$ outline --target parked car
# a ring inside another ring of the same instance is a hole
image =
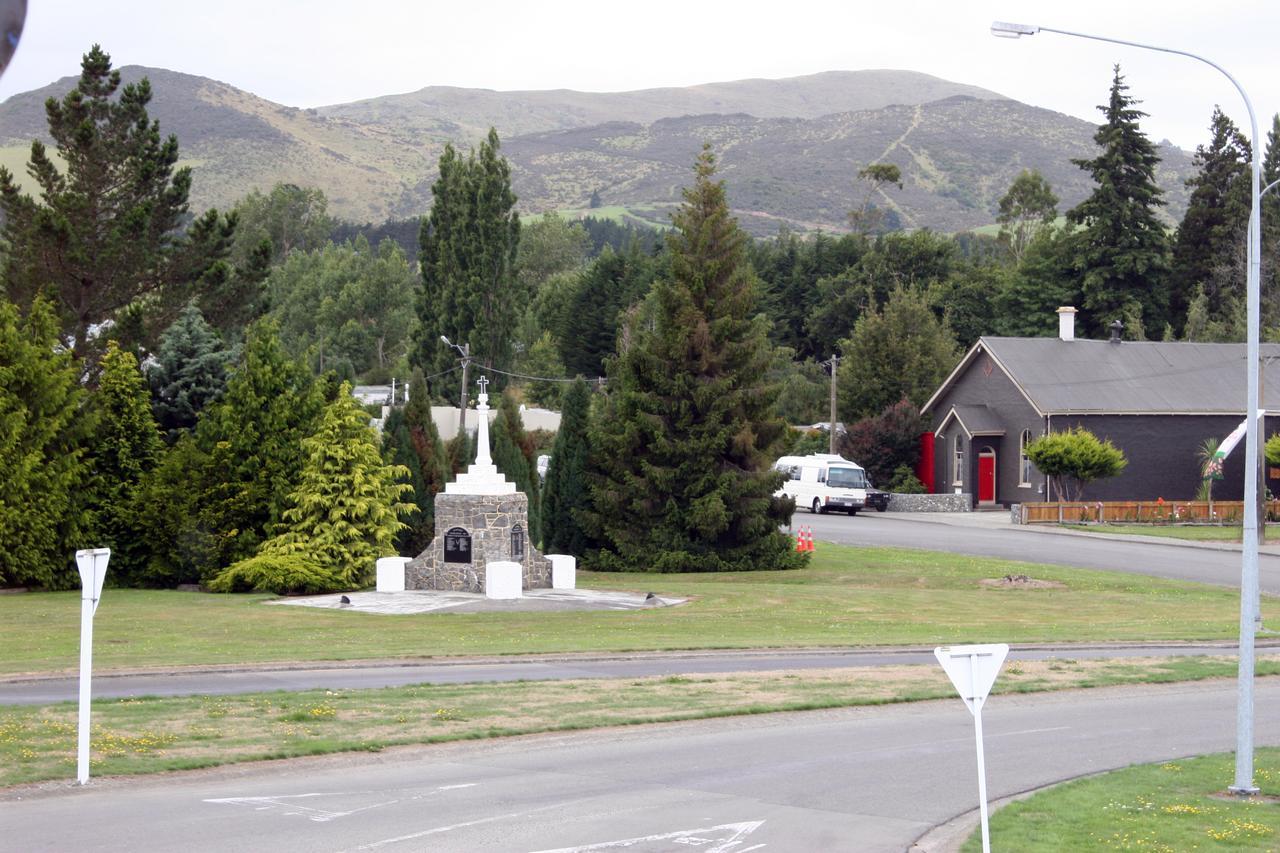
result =
[[[868,480],[866,491],[865,508],[873,508],[879,512],[886,512],[891,498],[891,493],[880,490],[874,487],[872,483]]]

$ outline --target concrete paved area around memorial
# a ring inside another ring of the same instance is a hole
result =
[[[418,590],[399,592],[354,592],[301,597],[289,597],[264,602],[268,606],[301,606],[384,614],[412,614],[445,611],[464,613],[527,611],[635,610],[684,604],[686,599],[656,596],[651,594],[581,589],[526,589],[518,599],[489,599],[483,594],[459,592]]]
[[[0,793],[0,817],[6,847],[25,851],[342,851],[393,850],[474,851],[583,851],[625,849],[634,853],[694,849],[727,853],[828,850],[903,851],[929,829],[977,807],[973,720],[959,699],[894,706],[771,715],[392,750],[378,755],[357,754],[259,764],[158,777],[94,780],[83,789],[68,781]],[[983,711],[988,789],[992,800],[1073,777],[1128,765],[1227,750],[1234,746],[1235,682],[992,697]],[[1256,728],[1258,745],[1280,744],[1280,715],[1262,714]],[[1280,700],[1280,678],[1258,682],[1257,707],[1275,707]]]

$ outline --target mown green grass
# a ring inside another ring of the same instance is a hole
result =
[[[954,697],[954,689],[937,666],[906,666],[618,679],[424,685],[381,689],[284,691],[225,696],[150,697],[94,701],[90,768],[95,775],[146,773],[332,752],[377,750],[391,746],[723,716],[855,706]],[[1068,660],[1023,662],[1006,666],[995,687],[996,694],[1232,676],[1237,663],[1227,658],[1139,659],[1134,661]],[[0,705],[0,786],[75,776],[77,706],[69,702],[40,707]],[[1259,674],[1280,674],[1280,656],[1258,659]]]
[[[1238,800],[1222,796],[1234,776],[1234,754],[1224,754],[1133,767],[1061,785],[1000,809],[990,820],[991,849],[1054,853],[1066,850],[1136,850],[1172,853],[1187,851],[1269,851],[1280,849],[1280,804],[1264,798]],[[1255,751],[1255,781],[1264,796],[1280,796],[1280,748],[1263,748]],[[966,853],[981,851],[980,830],[968,839],[962,849]]]
[[[218,595],[170,591],[105,589],[95,620],[95,669],[477,655],[644,650],[936,644],[986,642],[1230,639],[1238,633],[1239,594],[1229,589],[1149,577],[901,549],[845,547],[822,543],[808,568],[786,572],[672,575],[579,573],[579,584],[589,588],[630,590],[691,599],[684,606],[628,611],[382,615],[303,607],[263,606],[269,595]],[[78,665],[79,593],[62,592],[0,595],[0,673],[71,671]],[[980,581],[1017,573],[1062,584],[1062,589],[991,588]],[[1262,602],[1266,620],[1280,622],[1280,607],[1269,597]]]

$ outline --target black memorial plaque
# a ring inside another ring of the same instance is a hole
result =
[[[445,535],[444,548],[444,562],[449,563],[472,563],[472,537],[466,529],[456,527],[448,530]]]
[[[525,548],[525,542],[524,531],[520,525],[516,524],[511,531],[511,553],[513,561],[523,561]]]

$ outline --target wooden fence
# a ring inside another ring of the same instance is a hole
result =
[[[1021,524],[1049,523],[1240,523],[1243,517],[1243,501],[1163,501],[1058,502],[1026,503],[1021,505]],[[1280,500],[1272,500],[1267,507],[1267,520],[1280,520]]]

